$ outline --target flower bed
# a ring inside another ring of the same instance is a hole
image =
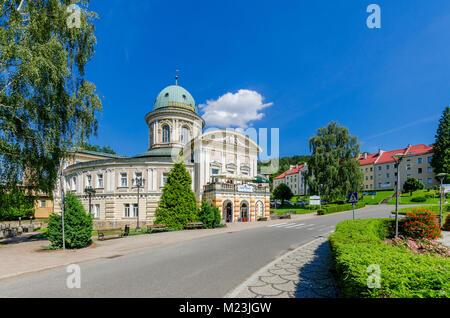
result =
[[[421,209],[413,209],[412,212],[408,213],[405,218],[401,222],[401,230],[406,237],[418,239],[435,239],[439,237],[441,232],[440,227],[435,214],[430,211],[425,210]]]

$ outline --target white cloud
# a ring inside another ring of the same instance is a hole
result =
[[[221,128],[234,127],[246,128],[251,125],[250,121],[260,120],[264,115],[261,110],[274,104],[272,102],[264,104],[262,95],[255,91],[245,89],[241,89],[236,93],[227,93],[221,96],[216,100],[207,100],[205,104],[200,104],[199,107],[204,113],[202,116],[208,126],[213,126]]]

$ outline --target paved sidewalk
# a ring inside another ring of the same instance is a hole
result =
[[[260,270],[234,290],[225,296],[231,298],[321,298],[336,298],[337,294],[333,278],[330,271],[331,267],[331,261],[329,245],[328,241],[326,237],[319,237],[319,238],[296,249],[284,255]]]
[[[450,247],[450,231],[442,231],[442,238],[441,238],[436,241],[440,242],[445,245],[449,247]]]
[[[2,279],[62,266],[66,266],[70,264],[91,261],[97,259],[114,257],[154,247],[165,246],[201,237],[226,233],[261,227],[286,222],[285,218],[276,220],[255,222],[235,223],[228,223],[227,227],[214,229],[179,231],[139,235],[118,239],[111,239],[103,241],[93,240],[93,244],[89,247],[77,250],[44,250],[41,246],[49,246],[49,240],[40,240],[28,241],[23,238],[10,241],[6,240],[1,240],[0,251],[0,257],[1,261],[0,272],[0,279]],[[293,215],[291,220],[298,220],[316,218],[320,216],[312,214],[306,214],[304,215]]]

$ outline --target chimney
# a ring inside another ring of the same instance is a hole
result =
[[[364,152],[364,159],[367,159],[367,152]]]

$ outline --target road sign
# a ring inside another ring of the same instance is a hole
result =
[[[356,192],[352,193],[351,192],[348,196],[348,202],[351,203],[357,203],[358,201],[358,193]]]

